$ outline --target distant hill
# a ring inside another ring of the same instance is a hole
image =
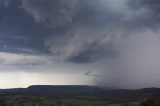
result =
[[[0,94],[3,95],[23,95],[33,95],[40,96],[38,95],[47,96],[69,96],[73,97],[78,96],[93,96],[104,100],[111,101],[125,101],[123,102],[131,101],[135,101],[142,100],[145,98],[150,98],[148,97],[156,98],[160,99],[160,88],[148,88],[136,90],[118,89],[114,89],[102,87],[93,86],[89,86],[71,85],[63,85],[59,86],[45,85],[32,85],[27,88],[23,88],[7,89],[0,89]]]
[[[28,92],[34,94],[34,93],[37,94],[56,94],[54,93],[58,94],[71,93],[73,94],[74,93],[82,93],[93,92],[101,90],[101,88],[93,86],[89,86],[73,85],[64,85],[58,86],[42,85],[32,85],[34,86],[30,86],[25,90]]]
[[[104,90],[111,90],[111,88],[103,87],[103,88],[95,86],[78,85],[56,85],[58,86],[52,85],[33,85],[31,86],[30,86],[26,88],[21,88],[5,89],[0,89],[0,94],[27,94],[42,95],[46,95],[59,94],[63,94],[66,93],[64,94],[68,93],[66,94],[81,93],[87,93],[96,92]]]

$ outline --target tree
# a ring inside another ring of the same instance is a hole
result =
[[[154,99],[148,99],[144,100],[144,101],[140,103],[140,106],[158,106]]]

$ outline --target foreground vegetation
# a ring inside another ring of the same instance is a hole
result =
[[[56,97],[52,97],[38,96],[34,96],[16,95],[9,96],[5,95],[2,95],[4,96],[0,96],[0,106],[160,106],[160,101],[155,99],[147,99],[143,100],[140,102],[122,102],[113,102],[101,100],[99,100],[93,97],[84,97],[76,98]]]
[[[138,106],[138,103],[134,102],[126,103],[110,103],[106,101],[97,100],[92,98],[93,99],[88,98],[88,99],[84,97],[85,98],[80,97],[82,98],[66,98],[60,97],[62,98],[57,97],[59,98],[51,97],[46,97],[30,96],[18,95],[15,95],[11,96],[1,96],[0,99],[0,106]]]
[[[160,88],[147,88],[136,90],[115,89],[110,89],[102,88],[91,86],[71,86],[73,85],[67,86],[53,86],[43,85],[39,86],[31,86],[27,88],[4,89],[0,90],[0,106],[160,106]],[[150,98],[151,99],[146,99],[146,98]]]

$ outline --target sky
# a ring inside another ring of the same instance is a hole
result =
[[[160,10],[160,0],[0,0],[0,88],[5,88],[26,87],[30,85],[90,85],[110,87],[121,88],[128,88],[132,89],[150,87],[160,87]]]

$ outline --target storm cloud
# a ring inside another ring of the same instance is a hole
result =
[[[160,74],[159,70],[160,62],[159,54],[160,50],[160,36],[159,28],[160,20],[160,0],[85,0],[0,0],[0,47],[1,55],[7,55],[12,58],[14,54],[16,62],[4,57],[1,59],[3,67],[12,66],[24,68],[28,66],[31,67],[47,67],[48,70],[52,70],[50,66],[56,62],[61,64],[63,68],[64,74],[69,72],[64,69],[71,70],[68,66],[77,67],[84,67],[81,74],[92,78],[97,85],[104,86],[109,86],[127,88],[149,87],[154,86],[159,87],[158,82],[160,80],[158,77]],[[69,73],[73,71],[79,75],[79,70],[73,69]],[[18,59],[20,55],[22,59]]]

